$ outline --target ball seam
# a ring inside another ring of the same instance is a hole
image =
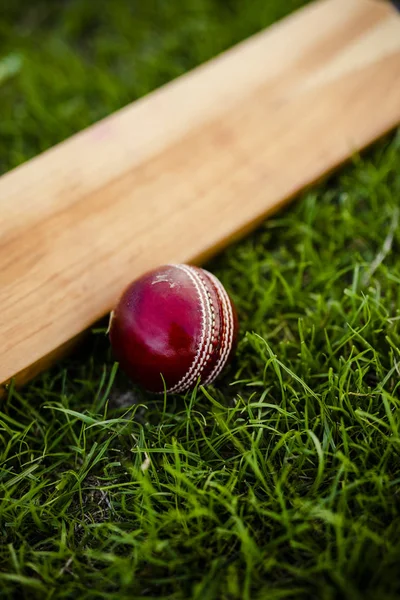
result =
[[[225,366],[233,345],[233,337],[234,323],[232,306],[228,295],[221,283],[212,273],[206,272],[216,286],[218,295],[222,303],[224,321],[226,321],[226,325],[224,328],[223,335],[220,346],[225,348],[221,353],[220,357],[211,373],[206,379],[205,384],[208,384],[215,380],[221,372]],[[226,340],[225,347],[224,344],[225,339]]]
[[[213,334],[214,320],[211,306],[213,302],[207,293],[207,288],[195,270],[189,266],[179,264],[171,266],[184,272],[189,278],[194,286],[198,296],[202,314],[201,323],[202,321],[200,341],[196,354],[186,374],[173,386],[166,390],[169,393],[180,393],[185,391],[198,381],[197,380],[204,368],[209,356],[209,350],[210,340]]]

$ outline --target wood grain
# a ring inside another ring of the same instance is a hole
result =
[[[0,178],[0,382],[19,374],[22,382],[46,366],[77,336],[111,308],[126,284],[144,271],[166,261],[201,262],[250,230],[300,191],[400,122],[400,18],[393,7],[373,0],[319,0],[262,33],[84,131]]]

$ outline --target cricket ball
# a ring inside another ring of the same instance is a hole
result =
[[[121,366],[132,380],[149,391],[160,392],[181,393],[194,388],[199,381],[207,385],[216,379],[233,354],[236,346],[238,327],[236,311],[232,302],[222,284],[214,275],[203,269],[193,266],[178,264],[163,266],[147,273],[130,284],[123,294],[111,316],[110,331],[110,341],[115,355]]]

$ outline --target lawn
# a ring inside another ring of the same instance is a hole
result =
[[[153,397],[132,386],[114,364],[104,328],[97,327],[80,351],[17,392],[14,388],[0,405],[0,597],[38,598],[214,600],[349,599],[386,600],[400,598],[400,405],[399,386],[400,364],[400,132],[384,139],[324,183],[304,193],[290,208],[265,222],[256,233],[228,249],[206,266],[220,277],[236,302],[242,327],[236,360],[215,384],[183,396]],[[61,2],[16,0],[0,10],[0,169],[4,172],[258,30],[305,2],[209,0],[150,2],[67,0]]]

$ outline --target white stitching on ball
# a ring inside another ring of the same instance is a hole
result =
[[[223,308],[222,312],[222,316],[226,324],[222,335],[221,344],[221,348],[224,348],[214,368],[204,383],[208,384],[216,379],[223,369],[226,363],[232,348],[234,324],[233,313],[231,303],[228,295],[225,289],[221,283],[213,274],[205,271],[215,284],[217,288],[217,292]]]
[[[195,287],[197,294],[199,298],[202,316],[201,337],[198,349],[191,365],[186,374],[172,387],[166,390],[169,393],[178,393],[186,391],[191,385],[195,384],[206,364],[210,355],[210,340],[214,333],[215,321],[213,306],[211,298],[205,285],[198,273],[191,267],[181,264],[176,265],[171,265],[171,267],[177,268],[182,271],[188,276]]]

